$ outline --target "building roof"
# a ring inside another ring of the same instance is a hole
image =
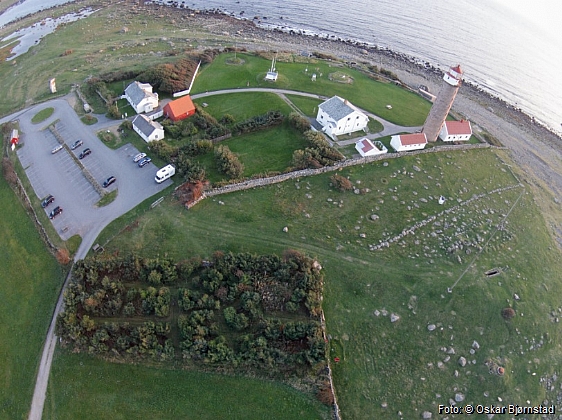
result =
[[[451,70],[452,70],[459,74],[463,74],[463,72],[460,66],[460,64],[456,65],[458,66],[452,67],[451,66]]]
[[[462,120],[460,121],[446,121],[445,123],[447,130],[448,135],[471,135],[472,131],[470,122],[466,120]]]
[[[335,96],[320,104],[319,107],[320,108],[336,121],[338,121],[346,117],[352,113],[357,110],[356,108],[347,101],[337,96]]]
[[[147,83],[142,83],[135,81],[129,84],[125,90],[125,94],[132,100],[134,104],[138,105],[144,98],[149,97],[153,97],[158,99],[158,95],[152,92],[152,86]]]
[[[185,114],[195,111],[195,107],[189,95],[184,96],[170,102],[165,106],[167,113],[171,113],[172,116],[169,115],[167,116],[173,119]]]
[[[375,147],[371,141],[369,139],[365,138],[363,139],[358,141],[356,147],[359,146],[363,153],[366,153],[375,148]]]
[[[148,138],[154,131],[158,129],[162,129],[162,126],[158,122],[152,121],[144,115],[140,114],[133,119],[132,124],[136,127]]]
[[[413,134],[407,134],[401,135],[399,136],[399,140],[402,145],[408,145],[425,144],[427,143],[427,139],[425,133],[415,133]]]

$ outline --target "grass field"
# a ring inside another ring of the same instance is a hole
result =
[[[430,109],[430,103],[422,98],[391,83],[385,83],[373,80],[363,73],[355,69],[343,67],[338,63],[315,61],[309,64],[298,62],[278,62],[279,79],[274,83],[264,81],[263,77],[269,65],[269,60],[248,54],[237,54],[245,63],[236,66],[228,64],[233,58],[233,54],[222,54],[209,65],[202,67],[194,85],[192,94],[227,88],[262,87],[288,89],[319,94],[329,97],[336,95],[346,98],[355,105],[399,125],[410,126],[422,125]],[[347,74],[353,79],[353,83],[340,83],[329,79],[329,75],[335,71]],[[314,82],[310,80],[310,72],[313,68],[319,77]],[[303,112],[310,112],[309,104]],[[386,105],[392,105],[392,110],[387,109]]]
[[[0,270],[0,294],[2,302],[0,306],[0,393],[0,419],[25,419],[30,407],[37,369],[44,340],[59,289],[63,280],[63,273],[55,260],[47,251],[35,228],[14,194],[4,179],[0,176],[0,207],[4,216],[0,221],[0,255],[2,255],[2,270]]]
[[[538,379],[554,371],[562,340],[556,323],[551,322],[550,311],[558,311],[560,261],[542,219],[529,196],[499,158],[489,150],[441,154],[430,154],[389,160],[386,167],[379,163],[341,171],[359,188],[369,189],[364,194],[342,193],[329,188],[329,174],[208,199],[187,212],[172,200],[135,220],[127,217],[114,223],[102,237],[126,223],[137,221],[139,225],[106,245],[107,252],[130,250],[142,255],[208,255],[215,250],[279,252],[291,246],[321,260],[326,275],[324,308],[327,318],[331,355],[342,360],[334,366],[336,388],[344,417],[351,418],[381,418],[401,410],[407,418],[416,418],[425,410],[436,412],[436,404],[445,403],[458,392],[464,393],[467,402],[493,404],[496,400],[541,402],[548,395]],[[406,236],[377,251],[369,251],[369,246],[391,238],[412,227],[416,234]],[[502,319],[501,310],[508,305],[516,309],[517,317],[509,322]],[[505,377],[489,373],[485,361],[505,367]],[[498,267],[500,275],[487,278],[485,271]],[[392,324],[385,312],[398,314],[401,320]],[[473,356],[469,351],[474,340],[480,347]],[[457,362],[462,355],[470,364],[461,368]],[[436,203],[440,194],[448,198],[443,206]],[[435,323],[436,331],[428,332],[427,325]],[[452,294],[446,292],[458,280]],[[455,354],[443,352],[453,347]],[[427,225],[416,228],[425,219]],[[380,217],[371,221],[372,213]]]
[[[55,357],[48,397],[45,406],[44,419],[158,419],[249,419],[329,419],[329,408],[309,399],[290,387],[273,382],[186,371],[158,369],[150,367],[104,363],[87,356],[62,353],[58,352]]]

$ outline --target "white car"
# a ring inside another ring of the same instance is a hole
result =
[[[146,153],[138,153],[138,154],[134,156],[133,160],[136,164],[138,162],[145,157],[146,157]]]
[[[51,153],[54,154],[58,152],[63,149],[63,146],[61,145],[56,146],[54,149],[52,149]]]

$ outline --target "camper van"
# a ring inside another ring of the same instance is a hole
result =
[[[175,167],[170,164],[158,170],[155,177],[155,181],[158,183],[161,183],[175,174]]]

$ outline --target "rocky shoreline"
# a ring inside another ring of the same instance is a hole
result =
[[[453,106],[453,111],[459,116],[470,120],[476,133],[491,135],[509,150],[511,158],[517,166],[516,171],[521,180],[532,189],[535,200],[558,243],[562,247],[562,212],[559,205],[562,194],[562,140],[559,135],[519,109],[471,84],[463,83]],[[285,51],[300,54],[318,52],[345,60],[375,65],[395,73],[402,83],[414,90],[421,85],[427,86],[433,94],[438,92],[442,82],[442,70],[418,62],[415,58],[399,53],[345,40],[337,40],[261,28],[252,21],[238,19],[218,11],[199,12],[187,10],[181,12],[170,7],[153,5],[145,8],[145,12],[178,21],[178,17],[184,16],[184,23],[193,22],[215,36],[215,45],[231,46],[235,42],[237,48],[244,48],[249,51]]]

